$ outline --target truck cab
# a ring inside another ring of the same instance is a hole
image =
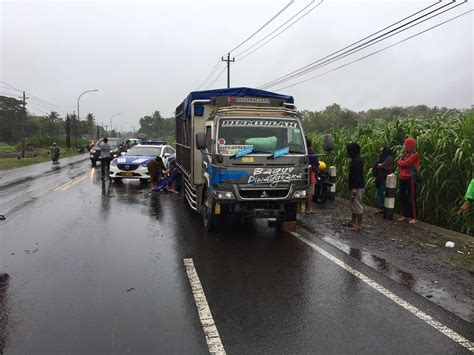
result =
[[[183,196],[190,207],[202,215],[204,224],[207,229],[212,229],[223,215],[239,216],[243,221],[247,218],[275,218],[281,223],[287,221],[296,221],[297,210],[303,209],[309,186],[309,164],[302,126],[297,116],[292,97],[250,88],[236,88],[191,93],[177,110],[177,164],[183,175]]]

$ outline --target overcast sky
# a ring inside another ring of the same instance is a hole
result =
[[[158,110],[166,117],[172,117],[175,108],[189,92],[197,89],[223,55],[250,36],[290,1],[103,1],[86,2],[68,1],[1,1],[1,57],[0,80],[59,107],[51,106],[34,98],[28,101],[30,111],[40,114],[54,110],[63,114],[77,110],[77,98],[83,91],[96,88],[101,91],[85,94],[80,101],[80,115],[93,112],[98,122],[109,124],[111,115],[121,113],[113,119],[113,127],[125,130],[138,125],[138,118]],[[334,102],[355,111],[387,106],[425,104],[431,106],[470,107],[473,103],[473,12],[368,58],[299,85],[279,90],[298,81],[320,74],[387,46],[473,8],[470,2],[367,49],[314,71],[305,76],[267,89],[295,96],[298,109],[319,110]],[[238,56],[239,52],[264,37],[312,1],[295,0],[284,12],[254,37],[232,53],[236,60],[231,66],[231,86],[257,87],[317,60],[432,4],[437,1],[349,1],[327,0],[290,28],[248,57]],[[20,94],[0,83],[0,95],[14,96]],[[210,88],[221,88],[227,86],[225,72]]]

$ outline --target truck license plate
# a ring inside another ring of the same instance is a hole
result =
[[[276,210],[270,210],[258,209],[254,209],[256,210],[252,210],[252,216],[258,218],[273,218],[278,217],[278,211]]]

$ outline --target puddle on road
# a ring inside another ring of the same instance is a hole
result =
[[[320,238],[334,246],[367,265],[383,273],[388,274],[391,278],[404,285],[411,290],[413,289],[417,282],[412,274],[402,270],[388,263],[385,259],[373,254],[368,253],[356,248],[350,247],[339,241],[330,237],[324,236],[320,236]]]
[[[387,260],[376,255],[365,252],[357,248],[351,247],[334,238],[324,236],[319,233],[314,233],[321,239],[325,241],[349,255],[359,260],[368,266],[386,275],[395,281],[403,285],[408,289],[413,291],[448,310],[455,313],[462,318],[469,321],[473,315],[471,313],[472,307],[469,306],[470,301],[451,293],[446,291],[436,280],[432,280],[416,279],[412,274],[401,269],[395,265],[389,263]],[[458,301],[453,303],[454,298]]]

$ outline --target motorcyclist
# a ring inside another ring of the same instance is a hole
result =
[[[57,164],[59,160],[60,150],[59,146],[54,142],[53,142],[51,147],[50,148],[51,155],[51,159],[53,163],[53,164]]]

